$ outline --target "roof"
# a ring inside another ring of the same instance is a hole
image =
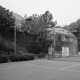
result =
[[[48,31],[52,31],[49,33],[54,33],[64,35],[72,37],[77,37],[73,34],[68,30],[67,30],[60,28],[47,28]]]

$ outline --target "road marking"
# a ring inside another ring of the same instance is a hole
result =
[[[31,65],[33,64],[28,64],[22,65],[24,64],[20,65],[21,64],[14,66],[16,65],[9,65],[13,67],[9,67],[5,66],[4,68],[2,66],[0,69],[7,69],[11,68],[22,67],[26,67]]]
[[[40,66],[36,65],[32,64],[34,65],[29,65],[31,66],[40,67],[45,68],[56,69],[63,69],[61,68],[56,68],[44,66]]]
[[[36,62],[40,62],[51,63],[56,63],[56,61],[52,60],[37,60],[39,61],[35,61],[36,64]],[[66,61],[57,61],[57,63],[61,63]],[[70,64],[70,62],[65,62],[68,63]],[[74,63],[76,64],[76,62],[71,62]]]
[[[67,66],[69,67],[64,67],[64,69],[66,69],[74,67],[80,65],[80,64],[75,64],[77,65]]]
[[[49,63],[53,62],[54,63],[56,61],[49,61],[51,62],[43,61],[37,61],[33,64],[40,63]],[[80,64],[76,64],[74,65],[73,63],[73,65],[66,67],[62,67],[65,69],[73,67],[80,65]],[[61,63],[61,62],[60,61],[60,63]]]
[[[70,70],[62,68],[62,70],[64,70],[72,72],[80,72],[80,71],[74,70]]]
[[[57,70],[63,70],[68,71],[72,72],[70,71],[76,72],[80,72],[80,71],[73,70],[69,70],[65,68],[56,68],[43,66],[40,66],[32,64],[26,64],[28,65],[23,65],[19,66],[21,65],[17,66],[9,67],[1,68],[1,71],[3,69],[7,69],[20,67],[24,67],[33,66],[37,67],[50,69]]]
[[[34,65],[30,65],[28,66],[33,66],[38,67],[51,69],[56,70],[62,70],[69,71],[72,72],[70,71],[76,72],[80,72],[80,71],[74,70],[70,70],[63,68],[56,68],[43,66]]]

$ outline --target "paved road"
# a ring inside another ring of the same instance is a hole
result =
[[[20,62],[8,63],[0,64],[0,80],[80,80],[80,63],[76,62],[69,62],[59,61],[55,61],[43,59],[39,60],[41,59],[35,59],[37,60],[29,61]]]

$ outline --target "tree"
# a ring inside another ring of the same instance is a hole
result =
[[[80,29],[80,19],[77,19],[77,21],[73,22],[68,25],[66,25],[62,28],[72,31],[77,30],[80,30],[79,27]]]
[[[44,42],[47,42],[46,39],[47,34],[46,29],[47,28],[53,27],[57,24],[54,23],[57,23],[52,21],[53,17],[51,13],[48,11],[45,12],[45,13],[41,15],[34,14],[31,16],[27,18],[29,19],[25,19],[22,23],[22,30],[27,32],[31,34],[33,34],[37,36],[36,43],[38,44],[39,48],[43,49],[42,48],[43,48],[43,43],[47,46],[46,44],[48,44]],[[45,50],[43,50],[43,51],[44,51]]]
[[[12,45],[13,47],[11,40],[10,42],[11,38],[14,40],[13,37],[14,39],[14,29],[11,27],[15,25],[15,18],[13,17],[13,13],[11,12],[7,9],[1,6],[0,7],[0,46],[3,46],[0,48],[2,48],[0,51],[2,51],[2,50],[5,51],[13,50],[13,49]],[[9,39],[9,40],[8,41],[8,39]]]
[[[73,31],[73,33],[78,39],[77,38],[78,42],[78,48],[80,52],[80,47],[79,49],[80,45],[80,19],[77,19],[77,21],[73,22],[70,24],[64,27],[64,29],[70,30],[72,33]]]
[[[41,15],[34,14],[31,16],[27,18],[29,19],[25,19],[23,23],[22,24],[22,29],[25,31],[27,31],[31,34],[38,34],[38,33],[43,31],[47,28],[50,27],[54,27],[55,25],[53,21],[51,20],[53,19],[52,14],[48,11],[45,12],[45,13]]]
[[[9,29],[10,26],[14,26],[15,24],[14,25],[15,21],[15,18],[13,17],[13,13],[8,10],[9,9],[3,8],[1,5],[0,7],[0,30],[5,30]]]
[[[47,28],[54,27],[56,25],[55,22],[52,21],[53,17],[51,13],[48,11],[45,12],[45,13],[41,15],[34,14],[31,16],[27,18],[29,19],[25,19],[22,23],[22,30],[26,31],[31,34],[37,35],[38,36],[38,40],[41,38],[45,38],[46,37],[46,33],[45,29]]]

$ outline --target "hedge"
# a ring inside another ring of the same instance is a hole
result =
[[[7,55],[0,54],[0,63],[4,63],[8,62],[8,60]]]
[[[11,54],[13,55],[9,55],[10,61],[12,62],[23,61],[34,60],[34,55],[32,54]]]
[[[25,54],[14,54],[8,55],[0,54],[0,63],[5,63],[9,61],[10,60],[12,62],[23,61],[34,60],[35,57],[34,54],[27,53]]]
[[[45,53],[41,53],[36,55],[38,58],[42,58],[45,57],[46,54]]]

